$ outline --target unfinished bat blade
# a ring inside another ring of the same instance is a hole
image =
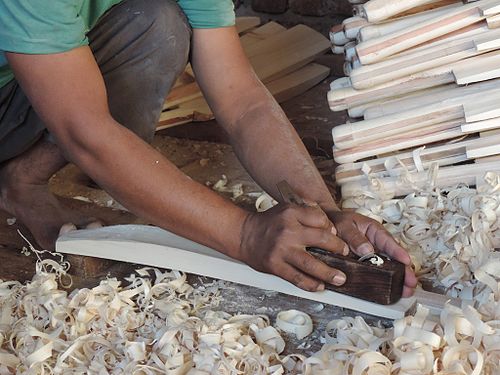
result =
[[[136,225],[121,225],[89,230],[81,230],[68,233],[58,239],[56,246],[57,252],[95,257],[140,264],[163,268],[174,269],[189,273],[206,276],[295,296],[391,319],[398,319],[404,317],[416,303],[415,297],[401,299],[393,305],[381,305],[329,290],[321,292],[307,292],[276,276],[259,272],[242,263],[214,250],[156,227]]]

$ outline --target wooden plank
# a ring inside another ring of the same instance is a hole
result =
[[[369,168],[371,176],[379,178],[389,177],[390,173],[401,171],[405,168],[409,170],[417,170],[420,168],[429,168],[434,162],[441,166],[446,166],[464,162],[468,160],[474,159],[478,156],[467,154],[468,150],[480,149],[491,145],[500,144],[500,136],[494,132],[486,132],[480,136],[482,137],[468,138],[440,145],[431,146],[408,151],[392,153],[386,156],[354,163],[345,163],[338,166],[335,172],[335,179],[338,184],[342,184],[362,180],[366,178],[363,168]],[[392,165],[391,172],[387,171],[386,164],[390,159],[397,160],[402,164]]]
[[[496,135],[492,135],[494,136],[484,137],[480,138],[482,142],[478,144],[468,145],[466,148],[466,153],[468,158],[471,159],[487,157],[491,156],[500,155],[500,136]]]
[[[246,33],[240,37],[240,41],[244,49],[248,48],[249,46],[264,40],[273,35],[286,31],[285,27],[275,22],[272,21],[265,24]]]
[[[317,57],[330,49],[330,42],[323,35],[304,25],[297,25],[297,26],[272,36],[258,43],[250,45],[245,51],[251,64],[259,77],[264,83],[268,82],[292,72],[312,61]]]
[[[276,99],[280,103],[299,95],[316,85],[329,75],[330,69],[320,64],[311,63],[289,74],[270,82],[266,85],[270,92]],[[168,109],[162,112],[158,123],[157,130],[160,130],[194,121],[206,121],[213,118],[212,112],[204,98],[196,95],[195,98],[190,100],[184,101],[184,100],[175,107],[170,108],[171,104],[167,106]]]
[[[183,103],[196,99],[202,96],[202,94],[198,84],[194,79],[194,75],[191,67],[189,63],[187,72],[184,72],[183,76],[191,77],[191,81],[187,81],[183,84],[176,82],[176,84],[167,97],[163,108],[164,110],[176,107]],[[266,24],[249,31],[239,38],[244,50],[250,45],[263,40],[273,35],[286,30],[286,28],[274,22],[270,22]],[[249,24],[251,20],[247,21],[243,22]],[[254,17],[250,17],[252,20]]]
[[[440,45],[417,52],[395,57],[372,65],[363,66],[358,69],[354,69],[350,75],[352,84],[355,89],[365,89],[408,76],[412,74],[445,65],[481,54],[476,49],[473,40],[459,40],[450,43],[444,46]]]
[[[259,272],[244,264],[226,256],[214,250],[156,227],[146,226],[127,226],[106,227],[96,230],[88,230],[71,232],[64,236],[59,238],[56,244],[56,251],[64,253],[83,255],[116,260],[164,268],[175,269],[185,272],[212,277],[267,290],[271,290],[299,297],[392,319],[402,318],[415,303],[415,298],[405,298],[393,305],[380,305],[328,290],[321,292],[307,292],[276,276]]]
[[[238,33],[240,34],[252,29],[260,25],[261,21],[260,17],[250,16],[246,17],[237,17],[235,22],[235,26]]]
[[[330,108],[334,111],[338,111],[384,99],[393,98],[417,91],[455,82],[459,84],[466,84],[500,77],[500,51],[493,51],[433,69],[416,73],[412,75],[366,89],[357,90],[350,86],[343,85],[332,87],[328,94],[328,100]],[[471,77],[468,70],[473,66],[475,76]],[[494,73],[488,73],[489,70]]]
[[[482,0],[475,3],[465,5],[442,16],[436,17],[403,30],[365,42],[360,43],[357,47],[358,56],[362,64],[371,64],[390,56],[421,44],[441,36],[468,26],[486,18],[486,16],[480,14],[479,4],[492,4],[496,0]]]
[[[419,90],[427,89],[454,82],[454,77],[450,67],[437,70],[424,72],[423,73],[390,82],[377,86],[362,90],[357,90],[351,86],[345,87],[337,87],[328,91],[328,102],[331,110],[336,111],[346,110],[351,107],[358,106],[380,100],[384,99],[397,97],[403,95]]]
[[[193,100],[182,103],[176,108],[166,110],[161,113],[156,129],[156,131],[194,121],[207,121],[214,118],[212,112],[206,101],[202,96]]]
[[[351,77],[352,85],[357,89],[364,89],[381,84],[419,72],[455,63],[455,62],[479,55],[491,50],[498,49],[495,45],[500,43],[500,30],[489,30],[486,24],[478,23],[467,29],[461,29],[459,34],[454,36],[448,36],[443,40],[436,41],[431,44],[409,50],[374,64],[362,66],[353,70]],[[482,46],[481,50],[477,46]]]
[[[290,73],[306,65],[317,56],[328,50],[329,46],[327,38],[308,27],[301,25],[285,31],[277,24],[273,23],[269,26],[260,28],[255,31],[260,38],[268,37],[256,43],[245,44],[245,52],[258,77],[264,82],[271,82]],[[167,97],[164,109],[172,108],[186,103],[183,108],[172,114],[183,119],[188,108],[194,108],[195,104],[187,104],[193,100],[197,106],[201,101],[197,101],[202,95],[197,82],[175,88]],[[207,114],[206,107],[202,106],[198,112]],[[303,79],[299,79],[302,85],[310,87]],[[291,83],[293,79],[289,77],[285,80]],[[162,121],[166,121],[163,114]],[[283,83],[277,82],[275,86]],[[295,48],[301,52],[295,52]],[[308,68],[309,74],[312,69]],[[283,84],[288,87],[287,83]]]
[[[365,120],[376,118],[408,110],[426,106],[438,102],[444,101],[462,104],[468,101],[473,101],[479,96],[487,95],[491,93],[500,92],[500,79],[496,79],[464,86],[458,86],[454,84],[450,85],[442,86],[436,88],[410,94],[406,96],[397,99],[386,101],[380,104],[368,108],[363,112]]]
[[[407,28],[429,19],[430,18],[440,16],[446,13],[451,9],[460,7],[463,4],[457,3],[454,4],[408,16],[399,18],[382,23],[370,24],[362,28],[359,33],[359,38],[360,42],[366,41],[396,32]]]
[[[500,15],[496,15],[485,18],[489,28],[495,28],[499,28],[500,26]]]
[[[362,15],[370,22],[378,22],[389,19],[394,16],[402,13],[416,7],[436,2],[436,0],[407,0],[403,1],[397,0],[372,0],[365,3],[362,7],[363,13]]]
[[[386,139],[391,136],[407,135],[409,131],[420,130],[435,124],[459,120],[458,124],[465,122],[463,106],[455,103],[449,104],[445,102],[427,106],[373,119],[350,123],[334,127],[332,131],[335,147],[342,149],[350,148],[356,146],[360,146],[369,142],[373,142]]]
[[[500,51],[490,52],[490,53],[475,57],[475,58],[466,60],[469,64],[462,64],[453,68],[452,70],[457,84],[462,85],[483,81],[500,77]]]
[[[494,93],[489,93],[486,98],[488,99],[479,100],[475,103],[468,102],[464,103],[464,111],[466,122],[475,122],[492,119],[500,117],[500,110],[499,101],[500,99],[498,95]]]
[[[329,76],[330,72],[329,68],[323,65],[314,63],[311,63],[283,77],[265,84],[266,86],[280,104],[281,103],[303,93],[316,85]]]
[[[348,163],[374,156],[393,152],[445,140],[459,137],[463,135],[460,126],[463,120],[453,120],[428,126],[426,128],[409,131],[369,143],[365,142],[349,148],[341,149],[334,147],[333,157],[337,163]]]
[[[435,186],[444,188],[460,184],[475,185],[477,179],[482,179],[487,172],[495,172],[500,173],[500,161],[494,160],[482,163],[475,163],[439,168],[435,182]],[[404,196],[413,192],[417,188],[423,188],[428,185],[429,181],[428,171],[417,173],[412,173],[412,184],[402,184],[399,176],[384,178],[379,180],[387,193],[391,193],[395,196]],[[357,181],[345,184],[341,186],[342,197],[344,198],[355,196],[364,191],[370,191],[371,187],[371,183],[367,179],[363,181]]]

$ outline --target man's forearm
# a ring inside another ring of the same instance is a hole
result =
[[[180,171],[159,153],[125,128],[116,123],[101,126],[99,132],[85,142],[80,141],[85,137],[77,136],[78,141],[65,140],[60,143],[67,155],[116,199],[133,212],[155,224],[237,258],[240,244],[240,232],[247,213],[204,186],[194,181]]]
[[[248,104],[247,109],[238,119],[238,123],[229,128],[231,141],[240,160],[256,181],[260,185],[275,198],[280,198],[276,185],[280,180],[287,180],[295,191],[308,200],[316,202],[326,211],[338,209],[321,176],[301,140],[281,108],[265,88],[256,88],[255,93],[243,98]]]

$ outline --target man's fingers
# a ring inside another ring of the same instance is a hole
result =
[[[366,237],[370,239],[377,249],[381,252],[386,254],[392,259],[396,260],[408,266],[411,264],[411,259],[405,249],[399,245],[391,235],[383,226],[376,222],[372,222],[367,228],[366,233]]]
[[[300,288],[312,292],[321,291],[325,289],[324,283],[319,280],[312,277],[293,266],[285,262],[284,262],[273,272],[279,276]]]
[[[346,280],[346,275],[342,272],[336,269],[330,267],[305,251],[291,251],[287,258],[288,263],[289,263],[302,272],[326,283],[338,286],[344,284]]]
[[[340,238],[334,235],[328,230],[312,228],[304,228],[302,232],[302,241],[306,247],[315,247],[335,253],[343,255],[347,255],[349,252],[349,248],[347,244]]]
[[[339,232],[341,237],[349,246],[352,251],[359,256],[363,256],[367,254],[373,253],[375,250],[373,246],[370,241],[353,225],[343,229]]]
[[[309,227],[325,229],[331,230],[333,225],[327,215],[318,206],[314,207],[309,206],[307,207],[296,207],[294,208],[297,221],[303,225]]]

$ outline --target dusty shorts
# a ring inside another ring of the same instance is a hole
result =
[[[148,142],[152,140],[157,122],[166,96],[177,78],[185,68],[189,55],[191,35],[191,29],[184,14],[175,0],[124,0],[104,14],[92,30],[88,33],[89,45],[99,66],[105,82],[110,111],[115,120]],[[15,79],[0,89],[0,163],[22,154],[47,133],[46,127],[37,115],[18,83]]]

